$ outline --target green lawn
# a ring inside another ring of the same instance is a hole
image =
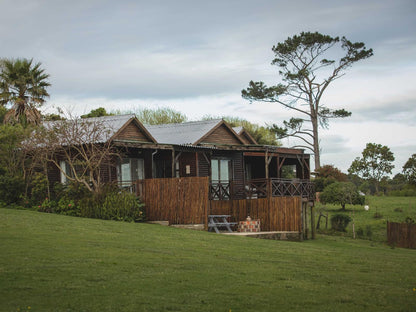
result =
[[[324,205],[329,213],[329,218],[336,213],[345,213],[354,219],[355,229],[357,232],[360,228],[363,230],[364,234],[363,238],[386,243],[387,239],[386,227],[387,221],[396,222],[405,222],[406,217],[410,217],[416,221],[416,197],[401,197],[379,196],[366,196],[366,205],[369,205],[370,209],[366,212],[362,206],[358,206],[346,205],[346,212],[342,212],[339,205],[332,205],[330,204]],[[351,222],[347,228],[347,233],[343,234],[351,238],[353,235],[352,229],[353,223]],[[372,235],[368,236],[366,232],[368,226],[370,226]],[[316,213],[323,205],[318,203],[316,204]],[[325,229],[325,221],[321,221],[321,229]],[[330,228],[330,221],[328,221],[328,228]],[[316,223],[318,220],[318,213],[316,217]],[[378,218],[374,217],[377,212]]]
[[[416,311],[416,250],[391,248],[381,243],[336,236],[320,236],[314,241],[288,242],[229,236],[160,226],[77,218],[19,210],[0,209],[0,311],[231,311]]]

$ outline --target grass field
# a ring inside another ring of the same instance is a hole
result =
[[[409,217],[416,221],[416,197],[403,197],[371,196],[366,196],[366,205],[369,205],[369,210],[365,211],[363,206],[358,206],[346,205],[346,212],[342,212],[354,219],[356,233],[361,228],[364,233],[363,238],[381,242],[387,241],[386,230],[387,221],[396,222],[405,222],[406,217]],[[340,205],[325,205],[317,203],[316,207],[316,211],[319,212],[319,209],[325,206],[329,214],[329,220],[332,215],[340,212]],[[342,234],[348,237],[352,237],[353,233],[352,229],[353,223],[351,222],[347,228],[347,233]],[[321,221],[321,229],[325,229],[325,222]],[[367,235],[367,230],[369,226],[371,230],[371,236]],[[330,228],[330,223],[328,220],[328,228]],[[315,220],[318,221],[318,215]],[[378,217],[374,217],[376,213]]]
[[[20,210],[0,209],[0,311],[361,311],[414,311],[416,306],[416,250],[391,248],[381,243],[336,236],[319,236],[315,241],[289,242],[225,236],[212,233],[178,229],[156,225],[118,222],[78,218]]]

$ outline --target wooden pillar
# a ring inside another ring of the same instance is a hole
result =
[[[316,228],[315,225],[315,215],[314,202],[308,202],[312,204],[311,207],[311,229],[312,239],[315,239]]]
[[[266,148],[265,157],[265,178],[268,179],[269,179],[269,170],[268,166],[269,168],[268,163],[268,151]]]
[[[302,205],[303,219],[303,237],[305,240],[308,239],[308,228],[307,211],[308,213],[307,206],[307,201],[304,201],[302,198]]]
[[[198,157],[199,155],[197,151],[195,154],[196,170],[196,176],[199,177],[199,157]]]
[[[300,211],[301,213],[300,224],[301,222],[300,227],[300,232],[299,239],[302,241],[304,237],[304,214],[303,203],[304,202],[300,201]]]
[[[172,149],[172,164],[171,177],[174,178],[175,178],[175,151],[176,150]]]

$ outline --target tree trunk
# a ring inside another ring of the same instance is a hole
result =
[[[320,168],[320,149],[319,144],[318,125],[318,121],[317,116],[313,116],[311,117],[313,132],[313,145],[314,153],[315,167],[315,171]]]

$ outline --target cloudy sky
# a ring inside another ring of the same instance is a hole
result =
[[[386,145],[396,154],[395,173],[400,172],[404,163],[416,150],[416,2],[412,0],[325,1],[237,0],[183,0],[121,1],[0,0],[0,57],[25,57],[40,62],[51,76],[50,98],[43,111],[54,112],[58,106],[77,116],[103,106],[108,110],[136,110],[142,108],[170,107],[195,120],[207,114],[217,116],[229,115],[243,118],[262,125],[275,123],[280,124],[293,113],[275,104],[251,103],[241,98],[241,90],[247,87],[249,80],[264,81],[270,84],[279,82],[278,69],[270,64],[273,57],[271,46],[303,31],[316,31],[333,36],[345,36],[352,42],[363,42],[375,51],[373,57],[355,64],[346,75],[331,85],[323,100],[329,108],[345,108],[353,113],[351,118],[333,121],[328,130],[321,130],[322,164],[332,164],[346,171],[354,158],[359,156],[368,142]],[[284,139],[284,147],[294,143]]]

